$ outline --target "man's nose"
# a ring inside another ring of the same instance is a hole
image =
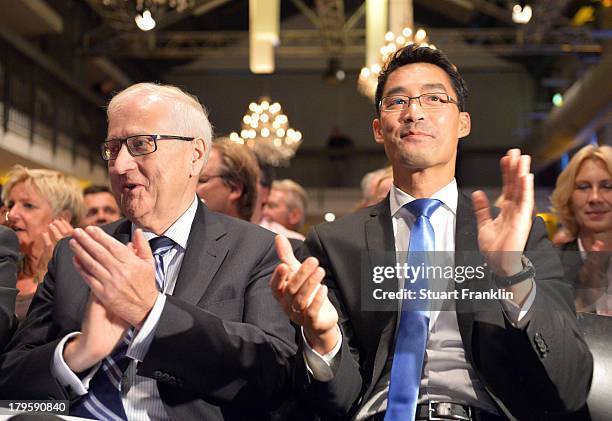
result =
[[[410,98],[408,104],[406,104],[402,110],[401,116],[403,120],[408,121],[415,121],[422,120],[426,117],[423,109],[420,104],[419,98]]]
[[[136,167],[136,163],[135,159],[129,152],[126,144],[123,144],[120,149],[113,163],[113,166],[116,172],[122,174]]]

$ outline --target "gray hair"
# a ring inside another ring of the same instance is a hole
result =
[[[281,191],[286,193],[285,201],[287,206],[290,210],[296,208],[301,210],[303,214],[299,224],[300,230],[303,226],[305,221],[305,212],[308,201],[308,196],[304,188],[294,181],[289,179],[285,179],[281,180],[277,180],[272,183],[272,189]]]
[[[208,114],[206,109],[195,96],[187,93],[175,86],[147,82],[132,85],[114,96],[109,103],[107,109],[107,120],[110,120],[112,115],[122,112],[128,99],[139,96],[146,97],[159,97],[168,101],[171,105],[171,109],[173,120],[176,124],[177,135],[192,137],[200,137],[204,139],[206,147],[206,154],[204,160],[204,166],[206,165],[212,146],[213,127],[208,119]]]

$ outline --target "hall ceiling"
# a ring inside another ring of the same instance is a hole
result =
[[[110,0],[85,0],[91,9],[100,19],[100,25],[87,31],[83,36],[80,54],[111,57],[117,62],[128,62],[132,60],[150,60],[165,68],[190,64],[199,69],[211,68],[233,70],[246,70],[249,52],[248,33],[248,0],[192,0],[192,5],[183,12],[159,8],[153,12],[158,26],[151,32],[141,32],[134,24],[135,6],[133,1],[115,0],[116,7],[105,6]],[[572,55],[599,55],[602,51],[602,41],[611,37],[609,31],[599,31],[590,25],[571,26],[571,17],[580,6],[594,2],[570,0],[533,0],[534,16],[526,26],[512,23],[510,0],[414,0],[414,18],[417,25],[427,29],[431,40],[442,47],[452,46],[453,58],[461,57],[465,60],[476,54],[507,58],[520,62],[535,56],[554,57]],[[359,68],[363,65],[365,40],[364,1],[352,0],[282,0],[281,5],[281,20],[280,43],[275,52],[278,70],[286,68],[323,67],[328,57],[336,56],[342,59],[346,68]]]

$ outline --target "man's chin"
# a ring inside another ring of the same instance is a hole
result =
[[[122,212],[124,216],[128,219],[133,222],[136,222],[140,220],[144,214],[142,207],[138,206],[122,206]]]

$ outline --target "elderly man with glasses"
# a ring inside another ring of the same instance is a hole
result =
[[[281,401],[288,381],[287,360],[295,351],[292,327],[268,289],[269,278],[277,262],[271,233],[248,223],[209,211],[195,195],[199,176],[211,148],[212,129],[202,105],[195,98],[174,87],[145,83],[132,86],[116,95],[108,106],[108,139],[101,145],[102,158],[107,161],[112,190],[126,218],[103,228],[93,226],[75,230],[73,238],[59,242],[46,277],[37,292],[28,315],[0,361],[0,395],[5,399],[45,399],[70,400],[70,415],[107,420],[183,420],[194,419],[219,420],[268,419],[270,410]]]

